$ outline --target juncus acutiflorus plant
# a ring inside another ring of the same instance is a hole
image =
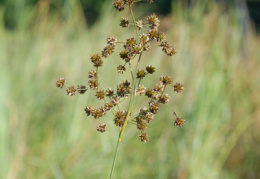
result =
[[[131,11],[131,18],[122,17],[119,24],[122,28],[126,28],[130,26],[134,26],[136,33],[136,37],[131,37],[119,42],[116,37],[107,37],[107,45],[101,53],[95,53],[90,56],[90,61],[93,65],[93,69],[88,72],[88,85],[68,86],[64,78],[59,78],[56,82],[56,86],[60,88],[67,86],[66,92],[68,96],[73,96],[78,93],[83,94],[88,90],[93,90],[99,104],[102,103],[99,108],[95,108],[89,105],[85,107],[86,116],[91,116],[97,119],[102,117],[110,112],[113,116],[113,121],[115,125],[119,127],[119,136],[117,144],[116,151],[111,171],[110,179],[112,177],[119,144],[122,140],[127,124],[134,124],[140,132],[139,138],[141,142],[145,142],[150,141],[146,131],[148,130],[148,125],[154,118],[162,106],[170,101],[170,95],[166,93],[166,88],[170,88],[170,91],[180,93],[185,89],[181,83],[173,83],[173,79],[167,75],[160,75],[159,79],[154,81],[154,85],[151,89],[146,87],[141,83],[145,80],[151,78],[156,69],[152,64],[148,64],[148,61],[142,61],[142,54],[153,48],[159,47],[167,56],[173,56],[177,51],[166,38],[166,35],[159,30],[160,21],[154,13],[148,16],[143,20],[136,20],[133,11],[133,4],[143,0],[114,0],[113,5],[118,11],[122,11],[127,8]],[[123,75],[128,68],[132,78],[123,80],[121,83],[117,84],[115,89],[109,88],[105,89],[101,89],[99,83],[103,66],[103,60],[109,57],[120,44],[124,45],[118,56],[122,59],[122,64],[118,64],[117,69],[118,74]],[[143,107],[138,110],[137,114],[132,113],[135,106],[135,102],[136,98],[141,96],[146,96],[147,100]],[[184,126],[185,120],[174,112],[175,119],[174,126]],[[102,133],[106,131],[106,123],[99,123],[96,129]],[[120,105],[125,100],[129,101],[127,109],[123,110]],[[138,67],[140,63],[144,64],[146,68],[140,69]],[[152,0],[144,0],[150,4],[154,1]],[[132,65],[134,60],[138,61],[135,66]]]

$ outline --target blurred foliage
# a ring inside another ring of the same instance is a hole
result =
[[[155,76],[163,72],[174,77],[175,81],[184,83],[185,89],[184,93],[172,96],[174,102],[170,104],[187,122],[183,128],[176,128],[170,111],[166,108],[161,111],[151,124],[148,133],[151,141],[143,145],[137,138],[138,134],[133,126],[129,125],[119,151],[115,174],[117,178],[177,178],[181,179],[190,178],[242,178],[255,179],[260,178],[260,134],[259,130],[260,126],[260,100],[259,91],[260,39],[249,26],[243,23],[243,10],[232,7],[227,8],[210,1],[194,4],[190,9],[183,8],[181,3],[172,3],[172,12],[166,17],[161,19],[162,27],[175,46],[178,52],[173,59],[166,56],[158,49],[144,55],[141,65],[146,66],[148,62],[156,66],[158,71]],[[42,1],[35,6],[23,6],[14,20],[17,24],[15,30],[11,31],[2,23],[6,15],[5,6],[0,8],[0,145],[0,178],[14,179],[21,178],[108,178],[118,134],[118,130],[109,117],[102,120],[108,124],[108,132],[101,134],[96,132],[95,127],[101,120],[95,120],[85,115],[83,108],[94,100],[89,95],[70,97],[55,87],[55,80],[59,77],[64,77],[75,85],[87,83],[87,73],[91,68],[89,57],[94,52],[100,52],[105,45],[105,38],[113,34],[122,40],[134,34],[133,29],[123,30],[117,24],[122,15],[106,4],[103,7],[99,18],[92,26],[87,28],[82,5],[75,1],[66,8],[62,6],[54,11],[49,10],[53,7],[51,1]],[[121,60],[115,55],[105,62],[102,78],[104,85],[113,87],[123,79],[117,78],[116,65]],[[144,10],[147,6],[140,6],[137,13]],[[26,1],[14,1],[22,4]]]
[[[66,18],[68,13],[73,7],[75,3],[79,3],[83,12],[85,16],[86,21],[88,25],[93,25],[93,24],[101,14],[104,9],[107,5],[103,4],[111,4],[114,0],[79,0],[75,1],[69,0],[18,0],[20,1],[14,0],[0,0],[0,5],[3,5],[5,9],[4,14],[4,18],[5,26],[10,29],[14,29],[18,24],[17,20],[20,15],[26,10],[35,8],[39,3],[48,3],[50,10],[56,12],[63,11],[63,18]],[[145,11],[150,12],[154,12],[159,13],[163,15],[168,15],[171,11],[171,4],[179,2],[177,0],[159,0],[161,1],[156,1]],[[253,19],[256,25],[257,29],[260,27],[259,15],[260,9],[260,1],[258,0],[251,1],[247,0],[248,5],[251,18]],[[193,1],[189,0],[181,0],[182,7],[192,7],[196,2],[200,2],[200,0]],[[225,6],[234,6],[236,0],[215,0],[220,4],[225,4]],[[238,2],[246,2],[243,0],[239,0]]]

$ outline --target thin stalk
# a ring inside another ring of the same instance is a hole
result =
[[[110,179],[114,178],[113,177],[113,174],[116,161],[118,152],[119,145],[119,141],[118,139],[116,149],[114,157],[112,166],[110,175]],[[119,136],[120,138],[120,134],[119,132]]]
[[[136,32],[137,38],[139,41],[139,35],[138,30],[136,24],[135,18],[132,10],[132,6],[130,4],[129,7],[131,12],[132,18],[133,19]]]

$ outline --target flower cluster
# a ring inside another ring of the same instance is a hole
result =
[[[106,39],[107,45],[100,53],[95,53],[90,56],[90,62],[93,66],[93,69],[88,72],[88,82],[86,85],[70,86],[66,88],[67,95],[72,96],[76,95],[76,93],[83,94],[89,89],[94,92],[95,97],[99,102],[99,107],[94,107],[89,105],[85,107],[85,112],[87,116],[91,116],[96,119],[103,117],[109,112],[113,115],[113,121],[115,125],[119,127],[120,133],[123,133],[127,124],[134,124],[141,134],[138,136],[141,142],[145,142],[149,141],[149,136],[147,135],[148,125],[163,106],[170,102],[170,95],[165,91],[174,91],[178,93],[182,92],[184,88],[182,84],[178,83],[173,84],[173,79],[168,75],[159,75],[158,79],[151,88],[146,87],[143,83],[144,80],[151,78],[151,81],[155,78],[150,75],[155,75],[156,67],[150,65],[145,61],[141,60],[142,55],[145,51],[149,51],[152,47],[151,42],[158,43],[158,44],[154,46],[161,47],[163,52],[172,57],[176,53],[175,49],[166,38],[166,35],[159,30],[160,24],[159,18],[153,13],[144,20],[139,20],[135,21],[134,18],[121,18],[119,25],[125,29],[133,25],[136,29],[136,37],[127,38],[124,42],[118,42],[117,37],[109,37]],[[115,70],[120,74],[124,74],[128,67],[131,74],[131,79],[125,79],[116,85],[114,89],[110,88],[102,89],[99,84],[100,73],[104,63],[102,59],[110,57],[119,43],[123,43],[122,49],[118,54],[124,64],[119,64]],[[114,0],[113,5],[118,11],[122,11],[127,7],[132,8],[133,4],[137,2],[133,0]],[[132,114],[135,101],[135,99],[140,96],[144,96],[147,101],[145,107],[142,107],[137,114]],[[185,124],[185,120],[174,113],[175,117],[174,125],[181,127]],[[58,78],[55,85],[59,88],[67,86],[65,78]],[[99,123],[96,130],[102,133],[106,131],[107,124],[103,123]],[[129,99],[129,105],[126,110],[122,110],[120,103],[126,99]],[[140,63],[145,63],[145,68],[137,68]],[[132,68],[132,62],[135,60],[136,67]],[[154,1],[152,0],[144,0],[150,4]],[[142,29],[142,34],[138,31]],[[145,33],[145,28],[148,31]]]

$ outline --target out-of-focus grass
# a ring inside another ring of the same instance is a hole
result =
[[[117,178],[243,178],[259,178],[260,155],[259,150],[260,133],[259,110],[260,103],[259,88],[260,39],[251,30],[246,33],[240,23],[240,11],[233,9],[225,11],[213,4],[206,6],[197,5],[188,12],[174,4],[172,16],[161,20],[173,26],[165,26],[169,40],[173,42],[178,52],[173,58],[166,57],[159,49],[145,54],[141,66],[151,64],[156,65],[158,70],[156,77],[162,72],[173,76],[175,81],[184,83],[185,91],[181,94],[174,94],[170,106],[186,119],[186,125],[182,128],[176,128],[173,124],[174,120],[172,114],[167,108],[163,108],[149,127],[150,142],[144,144],[139,142],[137,138],[138,134],[134,126],[129,125],[120,148],[115,174]],[[116,35],[120,40],[135,34],[133,30],[126,33],[117,26],[122,15],[110,9],[103,9],[102,18],[91,28],[86,28],[80,8],[77,4],[71,5],[69,13],[66,17],[48,13],[48,4],[41,2],[36,8],[26,10],[19,20],[20,27],[14,31],[8,31],[0,23],[0,78],[1,82],[0,95],[0,178],[107,178],[109,173],[115,148],[118,129],[114,126],[111,118],[103,119],[108,125],[107,133],[101,134],[96,132],[95,127],[99,121],[85,116],[83,108],[88,104],[99,105],[93,102],[93,97],[89,95],[66,96],[65,91],[55,88],[55,80],[59,77],[65,77],[72,84],[87,84],[87,72],[92,68],[88,57],[94,52],[100,52],[105,45],[106,36]],[[120,61],[116,54],[105,61],[102,82],[104,87],[114,87],[122,78],[117,79],[116,64]],[[2,22],[3,7],[0,11],[0,22]],[[204,14],[206,8],[211,10]]]

